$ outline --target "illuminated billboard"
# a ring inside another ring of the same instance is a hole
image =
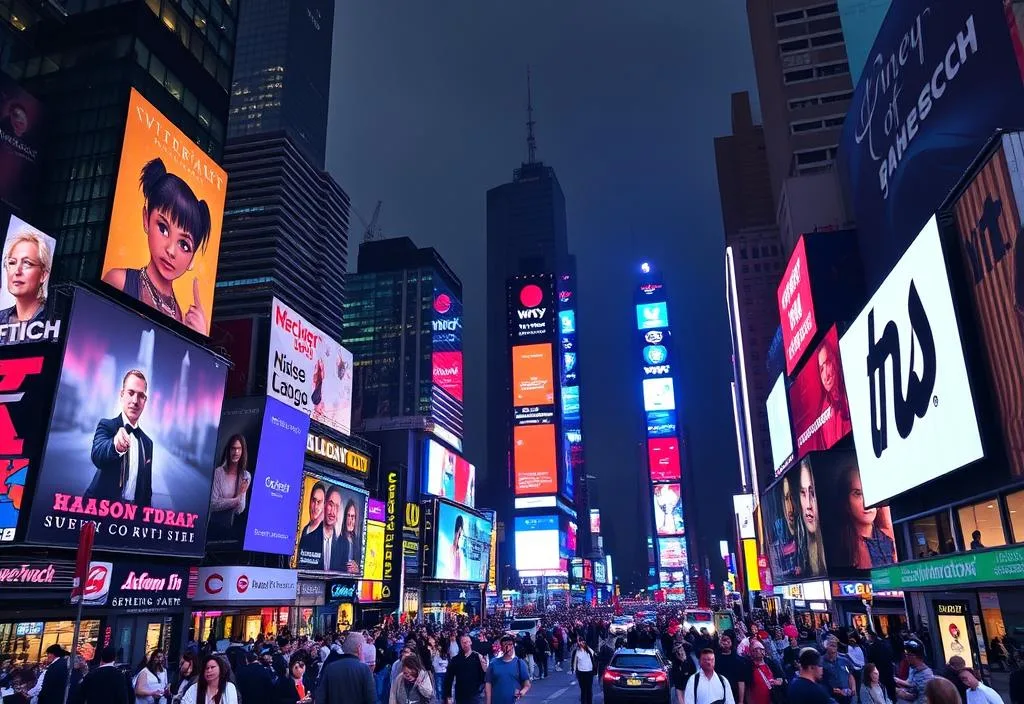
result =
[[[462,325],[463,309],[461,301],[441,279],[435,275],[434,284],[432,331],[432,380],[434,384],[450,394],[459,402],[463,401],[463,370]]]
[[[527,570],[559,570],[562,564],[559,553],[559,520],[557,516],[517,516],[514,520],[514,528],[516,559],[516,569],[520,571]]]
[[[653,303],[644,303],[636,305],[636,318],[637,328],[640,330],[663,328],[667,328],[669,324],[668,322],[667,305],[665,302],[657,302]]]
[[[645,411],[675,411],[674,383],[672,378],[659,378],[657,379],[644,379],[642,383]]]
[[[688,565],[685,539],[681,537],[665,537],[657,539],[659,560],[659,566],[663,568],[671,568],[686,569]]]
[[[850,413],[839,355],[839,343],[836,329],[834,325],[825,335],[794,380],[789,392],[794,434],[796,438],[796,454],[798,459],[809,452],[828,450],[850,433],[852,428]]]
[[[427,438],[424,444],[423,482],[424,492],[462,504],[471,508],[475,507],[475,491],[476,467],[461,456],[432,439]]]
[[[670,438],[651,438],[647,441],[650,477],[652,482],[677,481],[681,478],[681,469],[679,443],[676,437]]]
[[[555,332],[555,322],[558,318],[554,305],[555,301],[553,276],[549,274],[513,278],[508,281],[507,288],[508,311],[510,318],[510,334],[513,344],[537,342],[551,339]]]
[[[680,484],[676,483],[656,484],[652,487],[655,524],[656,532],[660,536],[680,535],[684,533],[683,500]]]
[[[515,495],[548,494],[555,494],[558,488],[557,475],[557,463],[555,439],[555,426],[551,424],[518,426],[513,429],[515,481]]]
[[[601,531],[601,521],[600,510],[595,508],[590,508],[590,530],[593,535],[598,535]]]
[[[554,403],[553,369],[550,342],[541,344],[517,346],[512,348],[514,405],[518,407],[536,405],[549,405]]]
[[[444,502],[438,502],[436,520],[436,537],[433,566],[433,577],[436,579],[482,583],[486,582],[490,561],[492,524],[487,519]]]
[[[794,455],[794,447],[788,402],[784,374],[780,374],[773,385],[767,399],[766,408],[772,456],[773,468],[777,477],[782,468],[791,461]]]
[[[676,415],[675,411],[651,411],[646,413],[647,434],[649,438],[672,438],[677,437],[677,428]]]
[[[777,297],[782,331],[787,373],[792,373],[817,332],[817,328],[811,284],[808,273],[806,246],[805,238],[801,237],[795,247],[778,288]]]

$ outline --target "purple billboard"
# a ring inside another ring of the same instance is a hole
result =
[[[367,506],[367,520],[373,521],[377,521],[382,523],[386,522],[385,502],[374,498],[369,498]]]
[[[309,426],[309,416],[273,398],[267,397],[260,437],[260,451],[256,461],[243,549],[274,554],[291,555],[295,544],[297,527],[295,521],[300,499],[303,463]]]

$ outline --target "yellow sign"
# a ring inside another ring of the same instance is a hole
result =
[[[757,557],[758,559],[756,539],[743,539],[744,563],[745,561],[747,587],[749,591],[761,591],[761,587]]]
[[[366,525],[366,546],[363,576],[365,580],[378,581],[383,580],[384,566],[384,544],[385,528],[384,524],[374,521],[368,521]]]
[[[326,437],[310,432],[307,437],[307,444],[306,453],[326,461],[352,470],[365,475],[369,469],[370,458],[367,456]]]

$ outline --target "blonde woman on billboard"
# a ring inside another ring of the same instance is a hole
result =
[[[31,230],[24,230],[10,239],[4,254],[4,261],[8,293],[14,297],[15,305],[0,311],[0,325],[4,325],[43,320],[46,315],[46,309],[48,282],[52,266],[52,252],[49,245],[41,234]]]
[[[158,158],[150,161],[143,167],[140,178],[140,185],[145,201],[141,214],[143,230],[147,238],[150,260],[140,269],[113,268],[103,275],[104,282],[166,315],[205,335],[208,330],[207,317],[200,304],[200,287],[198,277],[193,278],[193,301],[184,315],[174,293],[173,282],[191,270],[195,254],[206,247],[211,231],[211,219],[210,210],[206,202],[198,199],[187,183],[176,175],[168,173],[162,160]]]

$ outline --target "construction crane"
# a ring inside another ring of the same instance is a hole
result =
[[[351,212],[354,212],[364,226],[363,242],[367,242],[382,239],[382,231],[379,225],[379,220],[382,207],[382,201],[378,199],[371,218],[368,223],[354,207]]]

